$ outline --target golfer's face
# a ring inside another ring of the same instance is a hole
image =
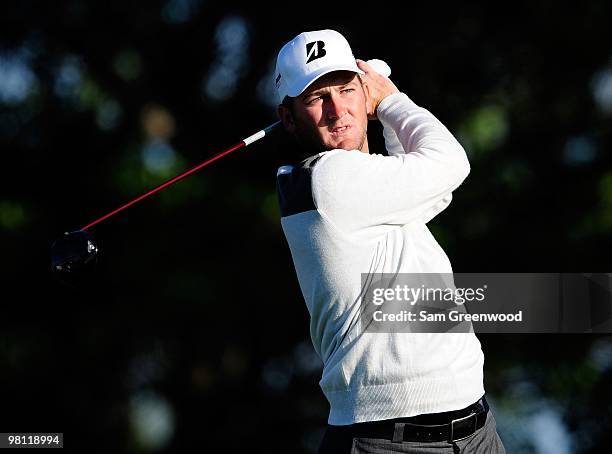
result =
[[[302,141],[310,142],[318,148],[325,150],[338,149],[368,151],[366,138],[367,122],[366,94],[360,80],[355,73],[346,71],[337,71],[322,77],[316,81],[302,94],[294,100],[295,132]]]

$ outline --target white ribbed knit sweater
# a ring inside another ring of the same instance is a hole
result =
[[[280,167],[278,174],[278,187],[282,216],[281,223],[291,251],[300,286],[311,317],[310,329],[313,345],[325,364],[320,385],[330,404],[329,424],[340,425],[461,409],[478,400],[483,394],[483,355],[479,341],[473,333],[426,334],[422,333],[363,333],[358,320],[361,288],[361,273],[453,273],[449,260],[425,224],[450,204],[452,191],[457,188],[469,173],[469,164],[464,150],[448,130],[428,111],[419,107],[403,93],[387,96],[378,107],[377,114],[383,125],[388,156],[343,150],[323,152],[294,167]]]

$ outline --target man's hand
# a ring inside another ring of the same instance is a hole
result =
[[[383,99],[391,94],[400,92],[399,90],[391,80],[375,71],[369,64],[362,60],[357,59],[356,61],[358,66],[366,74],[361,76],[363,80],[368,85],[369,99],[367,109],[368,119],[377,119],[376,111],[377,107]]]

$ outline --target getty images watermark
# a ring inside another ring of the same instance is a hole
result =
[[[362,274],[362,291],[360,321],[366,332],[407,332],[434,333],[443,332],[524,333],[593,332],[612,333],[612,273],[521,273],[389,274]]]
[[[398,314],[394,312],[386,313],[381,307],[373,312],[373,319],[378,322],[385,321],[395,322],[410,321],[446,321],[447,317],[451,321],[522,321],[523,310],[519,310],[515,313],[490,313],[472,314],[459,309],[466,303],[484,301],[487,284],[475,289],[471,288],[428,288],[423,284],[418,288],[398,284],[393,288],[373,288],[372,293],[372,304],[378,306],[392,302],[400,302],[408,304],[413,307],[420,302],[418,313],[407,310],[400,310]],[[449,306],[448,311],[442,311],[438,308],[430,306],[428,310],[426,303],[432,304],[440,302],[454,303],[457,307]]]

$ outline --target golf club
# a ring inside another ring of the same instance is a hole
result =
[[[262,138],[282,123],[277,121],[229,148],[216,154],[194,167],[163,183],[151,190],[120,206],[116,209],[87,224],[78,230],[66,233],[51,244],[51,271],[58,273],[84,273],[91,269],[96,262],[99,249],[92,234],[88,230],[100,223],[139,202],[159,192],[217,160],[237,150],[247,146]]]

